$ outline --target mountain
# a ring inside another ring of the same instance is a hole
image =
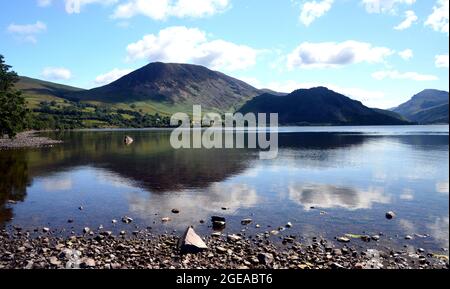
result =
[[[85,101],[90,101],[128,105],[133,104],[142,108],[152,109],[157,112],[168,114],[179,111],[186,112],[192,111],[192,105],[201,105],[205,111],[233,111],[237,109],[250,99],[260,94],[259,90],[241,81],[219,72],[210,70],[202,66],[194,65],[155,62],[147,65],[105,86],[71,94],[70,97]]]
[[[22,76],[19,76],[19,82],[15,84],[15,88],[21,90],[31,108],[36,107],[42,102],[45,101],[49,102],[54,101],[59,102],[63,102],[65,97],[72,93],[77,92],[83,91],[83,89],[54,83],[36,79]]]
[[[408,101],[391,110],[402,115],[412,121],[423,124],[449,123],[449,92],[431,89],[427,89],[415,95]]]
[[[245,113],[251,112],[256,113],[279,113],[279,123],[282,125],[393,125],[410,124],[395,113],[372,109],[365,106],[360,102],[351,99],[343,95],[337,93],[324,87],[316,87],[318,88],[296,90],[290,94],[284,96],[274,95],[266,93],[256,97],[245,104],[239,111]]]

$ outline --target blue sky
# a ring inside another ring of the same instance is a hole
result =
[[[449,48],[448,0],[261,0],[20,0],[22,1],[0,1],[0,52],[19,74],[85,88],[103,85],[152,61],[193,63],[203,65],[246,81],[257,87],[289,92],[295,89],[323,85],[361,101],[371,107],[389,108],[398,105],[425,88],[448,90]]]

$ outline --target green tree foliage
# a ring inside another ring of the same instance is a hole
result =
[[[4,57],[0,54],[0,137],[6,134],[10,137],[14,137],[19,132],[26,128],[27,118],[27,110],[25,101],[21,94],[21,92],[14,89],[14,85],[19,79],[17,74],[13,71],[11,71],[11,66],[4,63]]]

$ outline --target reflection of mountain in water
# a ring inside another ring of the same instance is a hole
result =
[[[291,200],[301,205],[306,209],[308,209],[313,206],[321,208],[343,208],[351,210],[371,208],[373,203],[379,203],[386,204],[391,202],[390,197],[384,194],[383,188],[370,188],[367,190],[358,190],[354,188],[341,186],[342,187],[322,184],[294,184],[289,186],[289,196]]]
[[[170,131],[87,131],[79,132],[73,131],[60,133],[48,133],[50,137],[62,138],[66,143],[50,149],[28,150],[0,152],[0,207],[1,219],[10,218],[13,213],[6,208],[5,202],[10,199],[22,201],[26,196],[26,188],[35,177],[46,176],[80,166],[90,166],[107,170],[124,178],[147,190],[154,192],[162,192],[186,189],[207,188],[247,169],[258,157],[258,153],[246,149],[186,150],[173,150],[169,143]],[[448,135],[395,135],[389,136],[367,135],[355,133],[348,134],[336,133],[287,133],[279,135],[279,148],[281,152],[290,151],[289,157],[301,159],[304,166],[308,167],[308,160],[314,159],[316,163],[325,161],[338,165],[336,153],[329,152],[361,146],[367,142],[375,142],[382,139],[421,149],[448,148]],[[333,191],[323,185],[314,189],[324,196],[321,201],[306,189],[292,188],[293,198],[304,204],[316,203],[317,205],[332,200],[343,207],[356,208],[367,206],[379,198],[386,202],[383,196],[373,191],[369,200],[363,198],[360,192],[347,191],[343,188]],[[124,146],[123,135],[131,135],[136,141],[130,146]],[[307,150],[316,150],[318,154],[303,154]],[[286,161],[281,156],[280,161]]]
[[[161,192],[193,188],[206,187],[215,182],[219,182],[246,169],[246,162],[252,156],[243,150],[173,150],[169,142],[170,132],[151,132],[136,131],[126,133],[134,138],[135,142],[130,146],[124,146],[123,141],[124,132],[68,132],[63,135],[65,143],[50,150],[35,150],[27,152],[29,163],[30,177],[43,176],[80,166],[91,166],[108,170],[130,180],[139,186],[151,191]]]

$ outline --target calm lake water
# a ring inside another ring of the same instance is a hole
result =
[[[115,232],[151,226],[155,233],[177,230],[180,234],[188,225],[194,225],[198,233],[208,236],[212,231],[209,220],[213,214],[227,217],[226,233],[238,233],[245,227],[240,224],[241,219],[251,217],[254,221],[244,233],[248,235],[275,229],[291,221],[293,228],[283,231],[281,235],[297,234],[304,237],[323,236],[331,239],[344,234],[384,234],[379,244],[419,246],[433,250],[449,247],[449,126],[408,126],[404,127],[285,127],[280,129],[278,158],[271,160],[260,160],[258,151],[245,149],[185,150],[173,150],[169,142],[170,132],[162,130],[126,130],[74,131],[42,134],[65,141],[54,148],[0,151],[0,226],[19,226],[29,230],[46,226],[56,229],[63,235],[73,230],[79,235],[84,227],[96,228],[101,224],[107,229]],[[122,140],[126,134],[136,139],[132,145],[125,146]],[[131,225],[123,224],[120,220],[125,215],[135,219]],[[386,220],[386,211],[395,211],[398,216],[393,220]],[[172,222],[162,224],[161,217],[172,217]],[[180,209],[180,214],[171,214],[173,208]],[[413,240],[405,241],[405,235],[414,236]],[[354,240],[354,244],[364,245],[362,241]],[[73,219],[74,223],[68,225],[67,219]],[[112,219],[117,219],[119,223],[112,225]],[[260,224],[262,228],[256,229],[254,224]]]

